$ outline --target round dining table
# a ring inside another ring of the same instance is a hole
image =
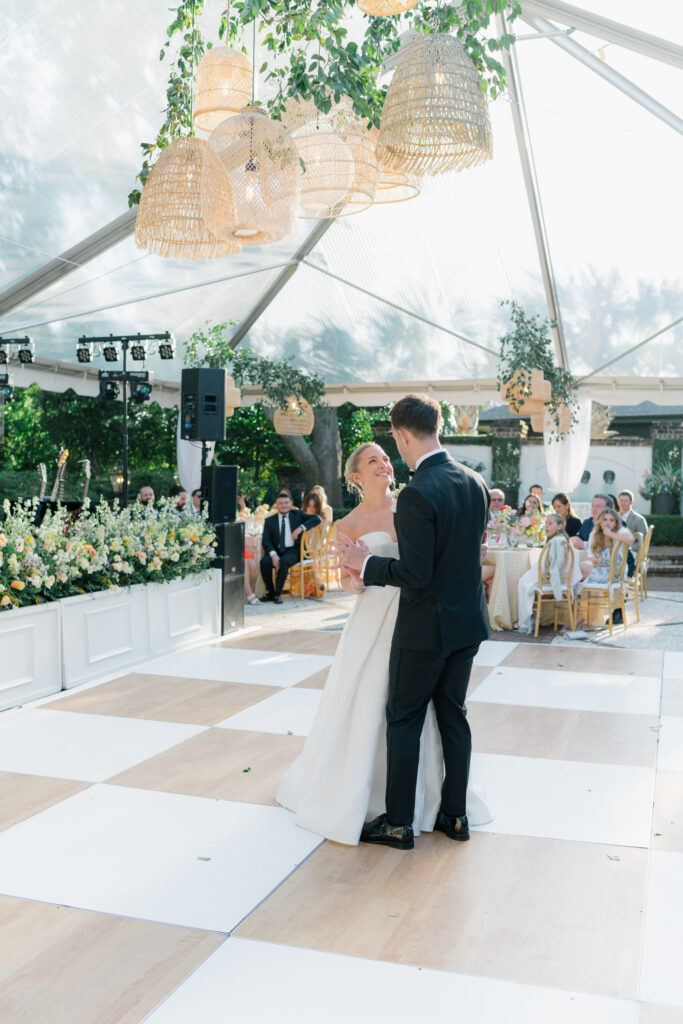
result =
[[[495,573],[490,589],[488,607],[490,623],[493,631],[511,630],[518,617],[518,608],[517,585],[521,576],[530,568],[537,567],[542,547],[497,548],[489,547],[484,563],[495,566]]]

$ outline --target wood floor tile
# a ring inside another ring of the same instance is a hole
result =
[[[455,844],[440,833],[422,837],[412,853],[362,846],[354,849],[327,842],[236,931],[238,936],[350,955],[631,999],[636,997],[647,864],[647,850],[477,833],[468,844]]]
[[[259,629],[258,631],[234,638],[221,641],[219,646],[228,648],[232,647],[256,650],[269,650],[293,653],[304,653],[326,655],[334,655],[342,633],[324,631],[293,629],[289,630]]]
[[[111,784],[183,794],[261,804],[275,805],[274,797],[281,776],[302,751],[305,737],[272,734],[241,730],[210,729],[108,780]]]
[[[641,1003],[639,1006],[638,1024],[683,1024],[683,1008],[677,1007],[666,1006],[655,1004]]]
[[[467,694],[470,695],[475,691],[493,670],[493,666],[474,666],[471,671],[470,679]]]
[[[89,783],[0,771],[0,831],[20,822],[88,787]]]
[[[309,689],[324,689],[330,669],[329,667],[320,671],[298,683],[294,686]]]
[[[131,673],[113,681],[80,692],[45,705],[56,710],[78,712],[200,725],[212,725],[278,692],[280,688],[258,685],[137,673]]]
[[[652,767],[656,763],[658,717],[517,706],[472,701],[468,706],[468,718],[473,734],[474,748],[477,752],[597,763]]]
[[[8,1024],[137,1024],[200,962],[224,940],[220,934],[146,922],[0,896],[0,1020]]]
[[[663,661],[662,652],[598,648],[595,644],[585,648],[556,645],[540,646],[521,643],[500,663],[505,666],[524,667],[536,669],[561,669],[599,674],[617,673],[644,676],[661,676]]]
[[[683,852],[683,771],[659,770],[656,775],[655,803],[654,812],[652,848],[658,851]]]

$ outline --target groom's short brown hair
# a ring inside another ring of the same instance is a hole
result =
[[[405,429],[420,437],[427,437],[438,433],[441,422],[441,409],[439,403],[427,395],[421,394],[409,394],[397,401],[392,408],[390,415],[392,427],[396,429]]]

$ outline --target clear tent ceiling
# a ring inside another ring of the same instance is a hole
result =
[[[494,160],[464,173],[427,179],[421,198],[404,204],[384,205],[335,221],[249,331],[245,343],[268,355],[293,355],[298,364],[321,372],[330,383],[495,377],[497,340],[508,322],[501,300],[513,298],[532,312],[546,313],[547,305],[508,97],[493,102]],[[681,139],[677,133],[546,38],[519,41],[516,52],[571,370],[579,375],[593,371],[683,314]],[[93,0],[76,8],[66,0],[13,0],[0,10],[0,27],[5,43],[0,84],[4,115],[0,136],[0,292],[123,213],[140,163],[140,142],[154,137],[161,119],[169,63],[157,60],[169,17],[168,0]],[[31,334],[39,356],[74,361],[76,339],[83,334],[173,331],[180,343],[207,321],[239,321],[247,316],[314,228],[314,222],[300,220],[291,236],[276,245],[249,248],[220,260],[193,263],[163,260],[140,251],[130,236],[0,317],[0,334]],[[681,71],[579,31],[572,38],[682,117]],[[590,11],[674,41],[683,39],[683,6],[676,0],[652,0],[645,10],[640,0],[591,0]],[[683,377],[683,325],[605,370],[622,375]],[[214,36],[223,5],[209,0],[201,23],[206,36]],[[165,378],[180,376],[181,356],[155,368]],[[528,36],[534,32],[519,20],[515,31]]]

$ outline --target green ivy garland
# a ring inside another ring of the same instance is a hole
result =
[[[259,72],[276,85],[276,95],[269,107],[277,115],[290,95],[313,100],[318,108],[326,112],[345,95],[351,98],[356,115],[378,127],[387,88],[378,83],[384,62],[400,48],[400,34],[410,27],[422,33],[456,32],[481,75],[482,86],[492,99],[505,90],[505,70],[495,53],[510,48],[514,35],[488,35],[489,24],[496,14],[506,13],[510,22],[522,12],[519,0],[463,0],[459,4],[445,5],[423,2],[403,15],[386,18],[363,16],[366,26],[361,44],[349,40],[344,20],[348,10],[356,7],[355,0],[321,0],[313,11],[309,0],[241,0],[232,6],[229,27],[223,15],[217,34],[235,46],[246,36],[244,29],[255,21],[271,59],[263,64]],[[143,187],[155,156],[175,138],[195,134],[192,122],[192,95],[196,67],[207,46],[195,20],[204,7],[204,0],[180,0],[159,57],[164,60],[174,36],[181,35],[181,46],[170,71],[165,119],[154,141],[142,143],[143,163],[137,179]],[[139,203],[141,191],[137,187],[129,194],[129,207]]]

